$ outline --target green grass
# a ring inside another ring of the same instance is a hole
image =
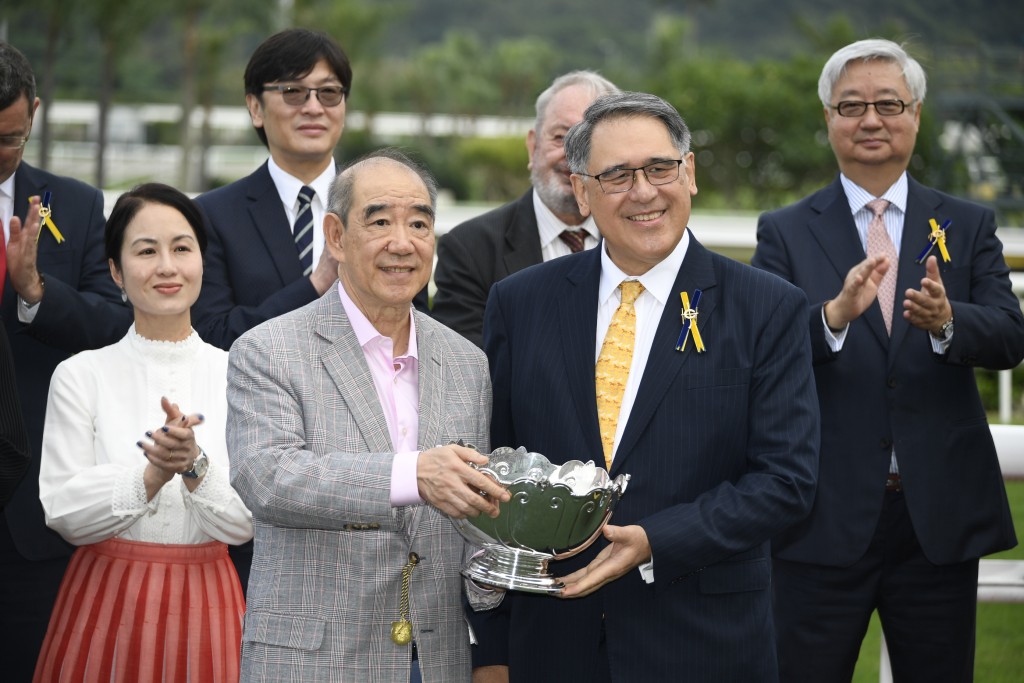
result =
[[[977,641],[975,679],[979,683],[1018,683],[1024,679],[1024,604],[1008,604],[978,603]],[[879,674],[880,640],[880,624],[875,614],[864,641],[853,680],[856,683],[877,683]],[[1007,482],[1006,486],[1018,538],[1024,538],[1024,481]],[[1024,547],[1019,545],[1013,549],[990,556],[995,559],[1024,559]]]

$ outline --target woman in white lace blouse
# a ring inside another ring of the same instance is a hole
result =
[[[199,208],[182,193],[165,185],[150,183],[120,196],[105,227],[106,250],[113,278],[133,306],[135,323],[122,341],[102,349],[80,353],[59,365],[51,379],[40,467],[40,496],[48,525],[77,547],[64,578],[36,669],[36,681],[237,681],[244,599],[226,544],[242,544],[253,536],[251,515],[230,485],[225,433],[227,353],[203,342],[191,328],[190,308],[200,293],[206,236]]]

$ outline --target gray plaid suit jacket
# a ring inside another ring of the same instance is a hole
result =
[[[410,610],[423,680],[428,681],[468,681],[471,675],[468,635],[461,600],[460,564],[470,550],[447,517],[428,505],[393,508],[389,503],[393,452],[388,429],[364,355],[342,307],[336,286],[315,302],[258,326],[241,337],[231,349],[228,385],[229,418],[228,435],[233,484],[254,515],[255,547],[242,646],[242,681],[346,681],[409,681],[410,648],[390,641],[391,622],[398,620],[402,570],[412,551],[421,559],[411,576]],[[477,347],[425,315],[414,313],[419,357],[419,446],[425,449],[461,438],[487,451],[491,398],[486,359]]]

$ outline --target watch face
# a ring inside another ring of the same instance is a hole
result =
[[[201,453],[194,462],[193,467],[196,477],[203,477],[207,473],[209,465],[208,457],[205,453]]]

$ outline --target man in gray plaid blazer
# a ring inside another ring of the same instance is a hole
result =
[[[383,150],[354,163],[333,181],[324,227],[327,246],[338,261],[340,281],[315,302],[253,328],[235,343],[230,353],[228,440],[234,485],[254,515],[255,547],[242,646],[242,681],[394,681],[469,681],[470,673],[469,635],[462,611],[460,565],[469,549],[446,516],[497,515],[497,500],[508,500],[508,493],[468,463],[484,464],[487,458],[468,448],[441,445],[461,439],[487,451],[491,394],[485,357],[473,344],[410,307],[413,297],[428,281],[433,254],[436,183],[426,172],[396,150]],[[488,600],[473,591],[470,601]]]

